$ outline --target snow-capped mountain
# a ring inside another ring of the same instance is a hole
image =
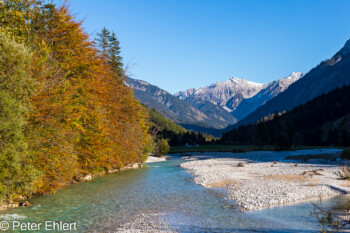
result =
[[[298,80],[304,76],[304,74],[300,72],[293,72],[292,74],[287,77],[277,80],[267,84],[267,86],[254,96],[250,98],[247,98],[243,99],[236,109],[232,112],[238,119],[242,119],[248,115],[259,107],[263,105],[267,102],[287,89],[290,85]]]
[[[252,97],[255,95],[267,85],[248,81],[244,79],[233,77],[228,80],[220,82],[215,83],[209,86],[204,87],[197,89],[192,88],[185,91],[175,93],[175,96],[182,100],[186,101],[187,103],[191,103],[205,101],[211,102],[212,104],[220,106],[224,108],[225,110],[230,112],[236,109],[237,107],[243,99]]]
[[[160,114],[189,129],[194,127],[222,129],[234,124],[241,119],[265,103],[285,90],[289,85],[302,77],[302,73],[292,73],[290,76],[267,84],[262,84],[248,81],[244,79],[240,79],[235,77],[225,81],[215,83],[209,86],[197,89],[193,88],[177,93],[173,95],[147,82],[130,78],[126,78],[126,84],[133,88],[135,97],[148,107],[156,109]]]
[[[293,83],[303,77],[302,72],[293,72],[290,76],[265,84],[257,83],[234,77],[228,80],[216,83],[206,87],[198,88],[200,89],[191,88],[185,91],[175,93],[175,96],[197,108],[203,108],[214,110],[213,106],[220,106],[236,118],[240,120],[288,88]],[[218,114],[228,114],[223,112]]]
[[[154,108],[161,114],[177,123],[182,125],[186,128],[191,128],[192,126],[208,128],[221,129],[225,128],[229,125],[234,124],[238,120],[232,115],[218,106],[214,105],[209,107],[203,107],[193,106],[180,99],[177,98],[166,91],[145,81],[133,79],[129,77],[124,82],[133,89],[135,97],[142,103],[150,108]]]

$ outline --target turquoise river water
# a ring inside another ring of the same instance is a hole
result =
[[[129,170],[96,178],[93,182],[89,182],[72,185],[63,190],[59,190],[53,195],[38,196],[30,200],[34,207],[23,207],[0,212],[0,220],[28,222],[60,221],[77,223],[77,232],[104,232],[112,229],[119,224],[132,219],[140,213],[163,213],[166,222],[181,232],[315,232],[319,227],[315,218],[309,215],[314,206],[309,202],[269,208],[261,210],[242,213],[231,201],[223,199],[217,191],[206,189],[195,184],[191,175],[178,166],[183,160],[175,157],[167,161],[148,164],[143,168],[134,170]],[[339,196],[325,201],[325,205],[337,205],[345,202],[346,196]]]

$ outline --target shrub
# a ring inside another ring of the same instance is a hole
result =
[[[150,153],[151,153],[155,150],[156,144],[152,137],[150,136],[149,135],[148,141],[149,142],[145,145],[143,153],[141,156],[141,160],[144,161],[146,160]]]
[[[154,155],[157,156],[161,156],[166,154],[170,151],[170,147],[167,141],[168,140],[162,139],[161,139],[157,141],[157,143],[156,147],[154,151]]]

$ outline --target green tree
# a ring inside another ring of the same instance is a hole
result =
[[[124,75],[124,71],[123,67],[122,58],[120,54],[121,50],[119,41],[118,41],[115,33],[113,32],[111,33],[108,29],[104,27],[97,35],[96,42],[102,56],[106,58],[106,63],[110,65],[115,73],[120,77],[122,78]]]
[[[30,53],[26,47],[13,41],[4,33],[0,32],[0,198],[0,202],[7,202],[19,198],[19,196],[26,196],[30,195],[32,191],[32,185],[36,174],[31,163],[28,151],[28,147],[26,135],[26,117],[30,109],[30,98],[33,88],[33,83],[30,77],[28,77],[27,67],[30,60]]]
[[[97,33],[97,39],[96,37],[97,46],[103,56],[108,56],[109,46],[109,41],[110,33],[108,29],[104,27],[101,31],[102,32]]]
[[[113,31],[109,37],[108,36],[109,48],[108,55],[109,59],[109,63],[114,70],[118,75],[119,77],[123,77],[124,75],[124,71],[123,67],[122,58],[120,55],[121,50],[120,48],[119,41],[118,41],[115,33]]]
[[[162,139],[161,139],[157,141],[157,144],[154,151],[155,156],[160,156],[165,155],[170,151],[170,147],[167,141],[168,140]]]

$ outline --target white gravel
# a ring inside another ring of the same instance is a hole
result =
[[[109,232],[132,233],[153,233],[160,232],[164,233],[177,232],[179,232],[171,228],[168,224],[166,224],[162,216],[162,214],[141,214],[131,221],[132,222],[125,223],[117,228],[115,231],[111,231]]]
[[[148,157],[145,162],[146,163],[160,162],[168,160],[167,159],[167,157],[165,156],[161,157],[149,156]]]
[[[182,163],[181,167],[186,169],[195,176],[194,182],[207,188],[227,188],[226,198],[231,199],[236,201],[243,211],[250,210],[254,210],[276,205],[280,205],[322,197],[324,198],[346,193],[350,193],[350,187],[348,182],[338,179],[336,173],[340,171],[340,167],[336,165],[312,164],[289,162],[255,162],[248,160],[228,158],[214,158],[210,159],[193,161]],[[243,167],[237,166],[239,163],[243,164]]]

